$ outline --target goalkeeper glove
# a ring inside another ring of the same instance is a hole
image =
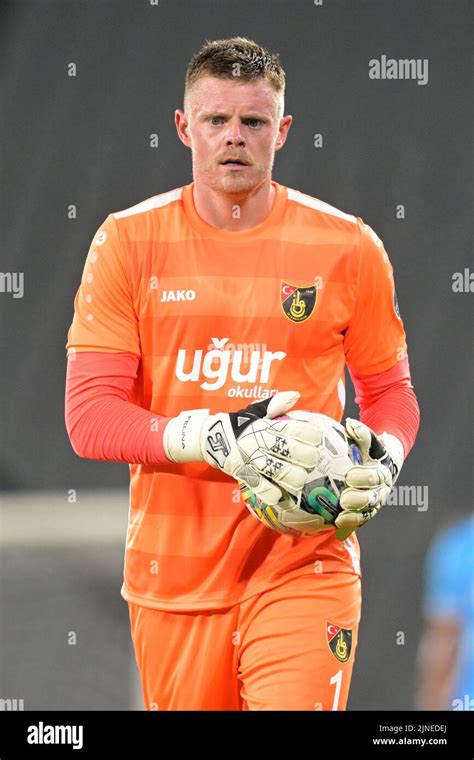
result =
[[[346,431],[348,436],[360,450],[362,464],[350,468],[345,475],[345,486],[340,497],[340,505],[342,510],[335,521],[337,538],[342,541],[346,539],[355,529],[360,527],[377,515],[381,508],[386,502],[403,464],[404,452],[401,442],[394,436],[386,433],[377,436],[370,428],[360,421],[346,418]]]
[[[278,392],[270,399],[252,404],[237,412],[210,415],[207,409],[184,411],[169,421],[165,429],[163,442],[166,456],[175,463],[204,461],[245,484],[267,504],[276,505],[282,496],[279,486],[295,495],[301,491],[309,471],[316,465],[319,456],[317,447],[321,438],[320,428],[308,422],[288,419],[272,419],[284,415],[300,397],[299,392]]]

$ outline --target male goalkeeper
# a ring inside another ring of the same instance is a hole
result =
[[[284,114],[285,75],[277,55],[241,37],[206,43],[187,66],[183,109],[174,112],[178,137],[192,152],[193,182],[108,216],[94,237],[86,261],[67,344],[66,424],[73,448],[80,457],[130,463],[130,505],[122,595],[129,605],[132,637],[147,710],[345,710],[356,649],[361,604],[359,550],[355,531],[379,512],[416,437],[420,416],[410,377],[403,324],[398,311],[391,265],[380,239],[361,219],[271,180],[274,155],[286,141],[293,117]],[[320,430],[308,422],[291,420],[284,414],[296,405],[341,420],[345,402],[344,367],[348,363],[362,420],[345,423],[363,452],[363,463],[349,470],[337,527],[326,526],[313,535],[295,536],[275,532],[256,520],[239,498],[239,482],[244,482],[267,503],[275,504],[284,490],[297,494],[316,460]]]

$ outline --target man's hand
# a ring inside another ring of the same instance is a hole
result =
[[[386,432],[379,437],[361,421],[346,418],[346,431],[348,436],[359,448],[363,464],[356,465],[348,470],[345,477],[346,485],[340,497],[340,505],[343,510],[336,519],[336,537],[341,541],[346,539],[353,531],[372,519],[386,502],[400,471],[403,461],[403,448],[398,439]]]
[[[169,459],[177,463],[204,461],[245,484],[268,505],[276,505],[282,496],[279,486],[296,496],[303,486],[308,472],[313,469],[319,458],[317,447],[321,439],[321,430],[308,422],[289,419],[272,419],[285,414],[299,399],[300,393],[291,391],[278,393],[269,399],[252,404],[237,412],[210,415],[208,410],[198,410],[184,411],[167,423],[164,435],[164,450]]]

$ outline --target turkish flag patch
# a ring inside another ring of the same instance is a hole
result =
[[[316,303],[317,295],[317,290],[316,286],[297,286],[281,281],[280,297],[281,305],[284,313],[287,318],[296,323],[302,322],[309,318],[313,312]]]
[[[331,651],[338,661],[345,662],[349,659],[352,647],[352,629],[344,628],[326,620],[326,632],[328,645]]]

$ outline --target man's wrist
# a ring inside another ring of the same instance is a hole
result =
[[[201,444],[202,430],[205,422],[209,416],[209,409],[199,409],[184,411],[177,416],[170,419],[164,431],[163,441],[164,451],[169,460],[176,463],[193,462],[200,462],[205,461]]]
[[[382,444],[386,449],[389,455],[396,466],[397,470],[397,476],[399,474],[404,461],[404,448],[402,442],[395,436],[386,432],[382,432],[378,437]]]

